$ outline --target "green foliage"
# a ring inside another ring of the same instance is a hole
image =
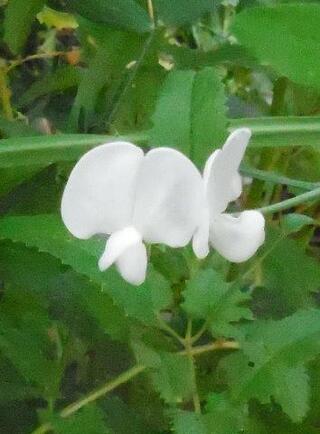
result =
[[[197,164],[202,165],[213,149],[221,146],[226,135],[225,97],[223,91],[223,86],[217,72],[212,68],[206,68],[199,72],[189,71],[174,71],[169,74],[163,86],[153,119],[154,126],[151,132],[152,143],[161,146],[169,145],[175,147],[191,157]]]
[[[57,418],[53,423],[54,430],[58,434],[79,434],[83,433],[94,434],[113,434],[107,427],[105,423],[103,412],[97,407],[92,405],[88,406],[75,415],[68,419]]]
[[[320,313],[316,310],[298,311],[298,312],[280,321],[257,322],[253,327],[248,327],[246,334],[246,340],[243,345],[240,353],[229,356],[223,362],[228,381],[232,387],[232,395],[234,400],[247,400],[255,397],[263,403],[270,402],[271,397],[280,404],[283,410],[296,422],[300,421],[306,414],[309,408],[310,387],[307,371],[305,364],[319,354]]]
[[[32,24],[35,19],[37,13],[40,12],[46,0],[29,0],[26,2],[23,0],[10,0],[10,1],[5,11],[4,30],[4,40],[8,45],[12,52],[15,54],[19,53],[23,48],[31,29]]]
[[[80,241],[68,233],[60,217],[61,195],[73,165],[86,151],[100,144],[123,139],[147,149],[158,146],[175,147],[191,158],[202,172],[207,157],[222,145],[229,132],[240,127],[249,127],[253,134],[241,168],[245,181],[242,195],[229,211],[263,208],[320,187],[319,4],[313,1],[236,0],[0,0],[0,380],[0,433],[56,434],[319,434],[320,391],[319,230],[319,197],[266,216],[266,241],[253,258],[242,264],[231,264],[213,251],[202,261],[195,258],[190,245],[178,250],[161,245],[148,246],[148,269],[146,282],[137,288],[122,280],[115,267],[100,273],[97,263],[105,247],[106,234]]]
[[[230,323],[239,321],[241,319],[252,319],[251,311],[242,304],[250,299],[250,295],[244,292],[241,292],[238,285],[233,283],[227,283],[221,279],[218,273],[213,270],[208,269],[199,273],[196,277],[189,281],[186,289],[183,293],[184,298],[183,309],[194,318],[203,319],[207,321],[214,337],[233,337],[237,332]]]
[[[199,0],[195,3],[196,2],[190,2],[186,0],[177,0],[173,2],[169,0],[155,0],[154,4],[159,18],[166,24],[171,25],[182,25],[192,23],[196,21],[203,15],[206,13],[214,11],[214,0]]]
[[[319,40],[318,24],[320,16],[320,6],[315,3],[306,4],[298,3],[296,4],[279,4],[272,7],[259,7],[246,9],[237,16],[233,29],[239,41],[255,55],[262,64],[270,65],[278,74],[289,78],[298,84],[313,86],[319,90],[318,72],[320,67],[319,60]],[[301,21],[306,25],[301,27]],[[282,44],[285,39],[286,43]]]
[[[106,2],[103,0],[67,0],[66,2],[67,6],[70,10],[79,14],[86,18],[95,22],[107,24],[117,28],[122,28],[126,30],[130,30],[141,33],[150,31],[150,21],[147,13],[143,8],[139,6],[135,0],[113,0]]]

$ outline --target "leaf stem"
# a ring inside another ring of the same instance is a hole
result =
[[[157,317],[160,327],[161,325],[162,330],[166,331],[166,332],[177,340],[178,340],[180,344],[184,347],[185,345],[185,340],[171,327],[162,319],[160,315],[157,315]]]
[[[301,204],[307,202],[314,200],[320,197],[320,187],[311,191],[301,194],[297,196],[278,203],[272,204],[265,207],[259,208],[258,211],[259,211],[265,215],[266,215],[289,209],[296,206]]]
[[[199,355],[204,353],[218,350],[239,349],[240,347],[239,343],[235,341],[218,341],[204,345],[193,347],[191,350],[191,355],[194,356]],[[183,350],[178,353],[183,356],[187,355],[187,351]]]
[[[7,68],[3,67],[0,67],[0,97],[3,110],[5,117],[10,121],[14,119],[12,106],[11,105],[11,91],[7,83]]]
[[[107,383],[101,387],[92,392],[83,398],[73,403],[66,407],[60,412],[60,416],[64,419],[74,413],[84,406],[94,401],[103,396],[117,387],[127,382],[145,370],[147,368],[143,365],[136,365],[118,376],[117,378]]]
[[[109,127],[118,111],[118,110],[123,99],[131,85],[136,76],[139,69],[142,65],[145,58],[153,41],[155,34],[155,30],[153,30],[145,42],[139,57],[131,69],[126,78],[125,82],[120,85],[120,88],[106,121],[106,126]]]
[[[86,405],[96,400],[101,397],[110,392],[119,386],[127,382],[145,370],[146,366],[138,364],[126,371],[121,374],[116,378],[108,382],[104,385],[98,388],[84,397],[73,403],[64,408],[60,413],[60,417],[64,418],[68,417],[79,410]],[[53,429],[52,425],[49,423],[45,423],[36,429],[32,434],[44,434]]]
[[[197,386],[195,364],[192,351],[192,344],[191,340],[192,332],[192,320],[188,318],[187,329],[185,339],[185,353],[187,356],[190,362],[192,369],[192,374],[193,392],[193,396],[192,396],[194,407],[196,413],[201,414],[201,406],[200,399]]]

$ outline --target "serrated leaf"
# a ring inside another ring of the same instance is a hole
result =
[[[184,411],[178,411],[174,413],[173,420],[173,426],[175,434],[231,434],[243,432],[243,430],[247,416],[247,409],[245,405],[236,405],[231,401],[229,400],[225,394],[220,394],[212,393],[209,397],[205,412],[201,415]]]
[[[206,13],[213,12],[215,8],[215,0],[198,0],[195,2],[187,0],[155,0],[154,3],[157,13],[159,17],[165,24],[172,25],[183,25],[195,22],[202,16]]]
[[[263,403],[269,403],[272,398],[276,400],[295,423],[300,421],[305,415],[309,407],[310,390],[309,379],[304,365],[320,353],[320,311],[314,309],[298,312],[280,321],[261,321],[247,329],[246,339],[242,344],[242,351],[227,357],[222,363],[223,369],[226,373],[232,396],[236,401],[245,401],[255,397]]]
[[[168,353],[160,353],[161,363],[154,373],[152,375],[152,380],[155,388],[166,402],[171,403],[179,403],[191,397],[193,390],[193,373],[192,362],[186,357],[182,357],[181,355]]]
[[[214,336],[219,337],[223,336],[228,337],[232,337],[237,332],[235,327],[230,324],[241,319],[252,319],[252,314],[250,309],[240,304],[249,300],[250,296],[246,293],[240,291],[239,287],[233,283],[226,283],[218,273],[210,269],[202,271],[187,283],[187,287],[183,294],[185,302],[181,305],[185,311],[194,318],[201,318],[207,320]]]
[[[141,33],[147,32],[151,30],[151,22],[147,13],[138,3],[133,0],[110,0],[106,1],[102,0],[66,0],[66,5],[71,11],[75,12],[92,21],[109,25],[116,28],[120,28]]]
[[[288,77],[293,81],[302,85],[310,85],[320,90],[319,70],[320,66],[320,38],[318,28],[320,17],[320,7],[318,3],[277,4],[271,7],[264,6],[245,9],[236,16],[235,22],[232,28],[239,41],[254,55],[258,58],[261,63],[269,65],[280,75]],[[285,39],[286,43],[282,44]]]
[[[38,12],[40,12],[46,0],[10,0],[5,10],[4,31],[4,40],[8,45],[11,51],[16,54],[21,51],[31,30],[31,26]]]
[[[167,281],[150,267],[147,279],[139,288],[134,287],[124,281],[115,270],[111,269],[104,273],[100,272],[97,265],[98,260],[104,250],[105,240],[101,239],[94,239],[83,241],[73,238],[64,227],[59,217],[54,215],[7,217],[2,219],[0,223],[0,238],[23,243],[28,247],[36,247],[40,251],[48,253],[58,258],[65,264],[69,265],[80,274],[86,276],[111,296],[115,303],[125,310],[128,315],[146,324],[157,325],[156,313],[170,305],[172,301],[172,294]]]
[[[192,158],[201,167],[212,151],[222,145],[227,133],[226,127],[227,125],[224,88],[216,69],[208,67],[198,72],[192,71],[173,71],[169,73],[162,88],[153,118],[153,128],[151,132],[151,143],[160,146],[173,146]]]

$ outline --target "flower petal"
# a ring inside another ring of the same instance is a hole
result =
[[[253,211],[244,211],[237,218],[227,214],[223,214],[216,216],[211,225],[210,230],[210,240],[213,247],[223,256],[231,262],[241,262],[245,261],[255,254],[258,248],[263,244],[265,237],[264,229],[265,221],[263,216],[260,212],[252,210]]]
[[[217,150],[208,158],[204,171],[204,180],[206,188],[208,202],[211,216],[215,215],[225,211],[229,203],[235,200],[241,195],[242,189],[242,182],[238,170],[242,159],[251,136],[251,131],[246,128],[240,128],[231,133],[226,142],[221,150]]]
[[[209,218],[208,209],[204,207],[201,222],[199,226],[194,234],[192,244],[194,253],[199,259],[203,259],[208,255],[209,251]]]
[[[119,271],[122,276],[125,280],[133,285],[137,286],[143,283],[145,279],[146,275],[147,265],[147,253],[146,248],[143,242],[138,242],[140,243],[135,244],[130,247],[117,259],[116,264]]]
[[[184,246],[189,242],[199,223],[199,217],[205,204],[205,197],[203,181],[199,172],[190,160],[176,150],[165,148],[158,148],[149,152],[144,158],[138,177],[133,225],[143,234],[143,239],[152,243],[163,243],[173,247]]]
[[[132,227],[127,227],[123,229],[115,232],[107,239],[105,250],[101,257],[99,261],[99,267],[101,271],[103,271],[110,267],[126,250],[137,244],[141,242],[142,238],[140,234]]]
[[[81,158],[72,171],[68,181],[62,198],[61,211],[63,221],[71,233],[79,238],[85,239],[97,233],[109,234],[130,224],[132,216],[136,176],[143,158],[143,153],[141,149],[127,142],[115,142],[96,147]]]

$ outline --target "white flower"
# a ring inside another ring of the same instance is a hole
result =
[[[115,142],[96,147],[81,158],[72,171],[63,195],[61,209],[63,221],[71,233],[78,238],[86,239],[96,234],[110,235],[107,240],[105,250],[99,261],[99,268],[103,271],[115,263],[123,278],[133,284],[139,285],[144,281],[147,267],[147,253],[143,240],[149,243],[162,243],[172,247],[183,247],[190,241],[198,225],[199,209],[202,209],[205,200],[201,175],[191,161],[176,150],[164,148],[153,149],[145,155],[141,149],[132,144],[124,142]]]
[[[245,211],[236,216],[224,213],[229,203],[236,200],[242,194],[242,181],[238,170],[251,136],[251,131],[245,127],[234,131],[229,137],[221,150],[216,150],[209,158],[206,163],[203,175],[207,204],[204,208],[201,217],[201,223],[193,238],[193,248],[196,255],[200,258],[207,256],[209,243],[223,256],[231,262],[242,262],[250,258],[264,242],[265,236],[264,229],[265,221],[263,215],[256,210]]]

